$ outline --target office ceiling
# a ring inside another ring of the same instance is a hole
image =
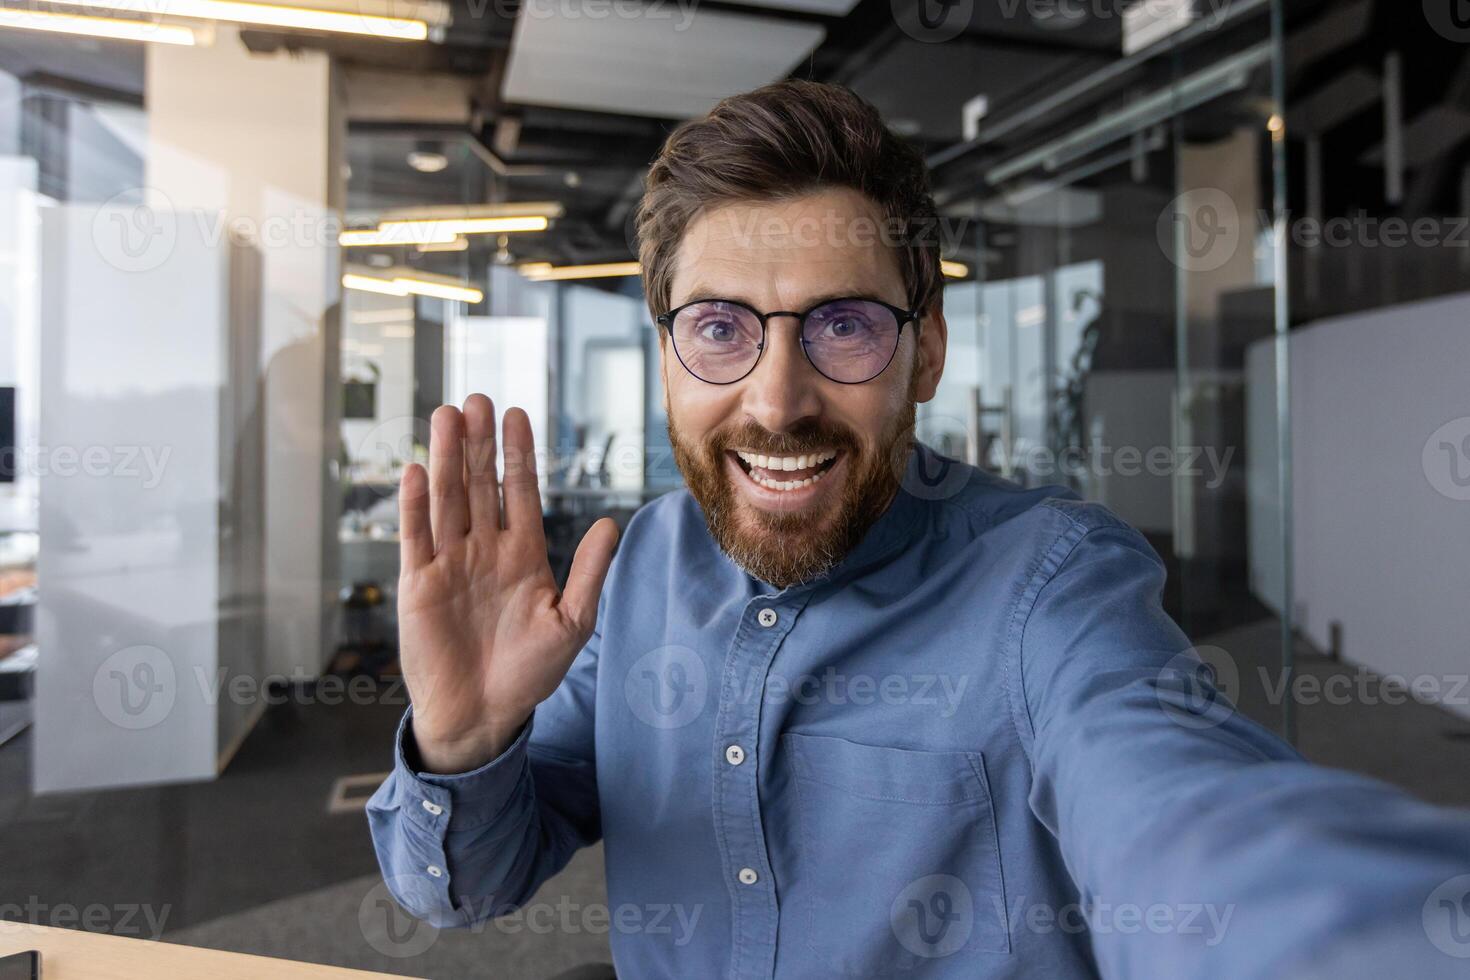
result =
[[[1041,85],[1085,72],[1118,57],[1121,40],[1117,17],[1058,17],[1052,11],[1089,10],[1096,5],[975,3],[963,31],[952,37],[936,37],[894,0],[749,0],[745,2],[666,0],[649,4],[647,17],[619,18],[609,0],[531,0],[522,5],[451,0],[455,20],[442,45],[414,45],[414,52],[336,40],[330,42],[347,67],[349,114],[353,126],[351,202],[359,209],[461,200],[477,179],[483,182],[483,200],[559,200],[568,211],[546,235],[513,235],[509,247],[519,257],[565,263],[623,260],[630,256],[629,226],[645,166],[673,127],[727,95],[790,75],[847,83],[877,106],[894,125],[928,152],[960,140],[962,106],[977,94],[986,94],[995,112],[1020,104]],[[437,175],[418,175],[405,163],[407,151],[427,140],[448,148],[451,166]],[[302,44],[301,38],[255,32],[255,45]]]
[[[645,166],[673,126],[725,95],[791,75],[850,84],[929,155],[944,154],[963,142],[962,107],[978,94],[989,99],[989,120],[1003,120],[1121,58],[1121,23],[1110,4],[959,1],[949,8],[969,15],[960,22],[933,23],[920,18],[921,0],[704,0],[603,0],[447,0],[453,22],[430,43],[402,43],[352,36],[245,30],[241,36],[254,51],[323,50],[343,65],[349,122],[349,207],[354,217],[415,205],[554,199],[567,209],[546,234],[513,236],[509,245],[516,258],[564,263],[626,260],[630,256],[629,225]],[[1470,106],[1470,59],[1461,45],[1438,45],[1417,18],[1403,18],[1388,0],[1296,0],[1287,8],[1290,125],[1321,134],[1333,146],[1332,158],[1372,169],[1381,158],[1378,86],[1385,35],[1404,32],[1404,50],[1439,51],[1444,63],[1436,90],[1405,92],[1413,155],[1428,195],[1450,177],[1434,177],[1430,163],[1459,153],[1446,131]],[[135,45],[0,34],[0,66],[56,91],[141,102],[143,54]],[[938,177],[949,188],[973,188],[985,161],[1029,147],[1035,131],[1005,137],[943,165]],[[442,153],[444,169],[428,174],[409,166],[410,153]],[[1124,99],[1163,78],[1137,76],[1121,81],[1111,94]],[[1342,188],[1363,186],[1362,175],[1343,165]],[[499,243],[477,240],[476,262]],[[422,262],[464,262],[461,254]]]

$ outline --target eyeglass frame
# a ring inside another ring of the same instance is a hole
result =
[[[760,363],[767,345],[769,319],[777,317],[792,317],[799,321],[798,340],[806,360],[819,375],[834,383],[848,385],[865,384],[881,376],[891,364],[901,342],[904,325],[914,322],[916,336],[926,311],[921,308],[908,310],[869,296],[842,296],[822,300],[802,312],[780,310],[763,313],[743,301],[718,298],[705,298],[695,299],[655,316],[655,322],[667,332],[677,358],[688,374],[703,383],[722,386],[737,383],[748,377]],[[818,367],[807,349],[808,342],[804,336],[805,319],[823,306],[854,300],[878,305],[888,310],[898,321],[894,347],[884,365],[871,376],[861,381],[844,381],[830,377]],[[710,381],[695,373],[685,362],[673,337],[672,326],[677,315],[684,310],[703,303],[720,303],[744,309],[758,319],[761,325],[761,340],[757,347],[757,357],[745,373],[730,381],[722,382]]]

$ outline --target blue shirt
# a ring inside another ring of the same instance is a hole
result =
[[[720,553],[687,490],[660,497],[631,519],[600,599],[597,629],[560,686],[503,755],[475,772],[449,776],[418,773],[409,713],[400,732],[396,768],[367,806],[378,858],[392,893],[408,911],[439,926],[464,925],[523,906],[578,848],[604,841],[609,903],[603,922],[622,978],[880,978],[1263,977],[1470,976],[1470,906],[1455,908],[1456,876],[1470,874],[1470,825],[1463,814],[1436,809],[1367,778],[1310,766],[1282,741],[1232,710],[1159,602],[1165,570],[1142,536],[1104,510],[1056,488],[1025,490],[918,446],[895,500],[841,565],[814,582],[779,590],[754,579]]]

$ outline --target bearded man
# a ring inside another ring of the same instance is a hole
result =
[[[518,408],[503,413],[504,472],[497,472],[495,408],[482,394],[434,413],[429,469],[410,465],[402,480],[401,654],[413,705],[398,734],[395,770],[367,807],[380,862],[393,894],[407,910],[440,926],[467,925],[523,907],[579,847],[604,842],[612,954],[622,978],[949,978],[1449,976],[1462,967],[1426,934],[1434,896],[1470,870],[1467,822],[1365,778],[1319,768],[1229,707],[1159,601],[1165,570],[1142,536],[1106,511],[1057,488],[1024,489],[932,452],[914,440],[915,405],[935,397],[947,341],[935,212],[922,159],[846,89],[791,80],[728,100],[672,134],[650,169],[638,220],[644,287],[657,332],[670,437],[686,486],[637,512],[613,557],[618,528],[606,518],[587,531],[561,591],[548,566],[529,420]]]

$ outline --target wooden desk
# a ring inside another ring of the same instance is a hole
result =
[[[286,960],[205,949],[168,943],[0,920],[0,956],[35,948],[42,953],[42,980],[157,980],[162,977],[180,980],[273,980],[383,980],[391,975],[337,968]]]

